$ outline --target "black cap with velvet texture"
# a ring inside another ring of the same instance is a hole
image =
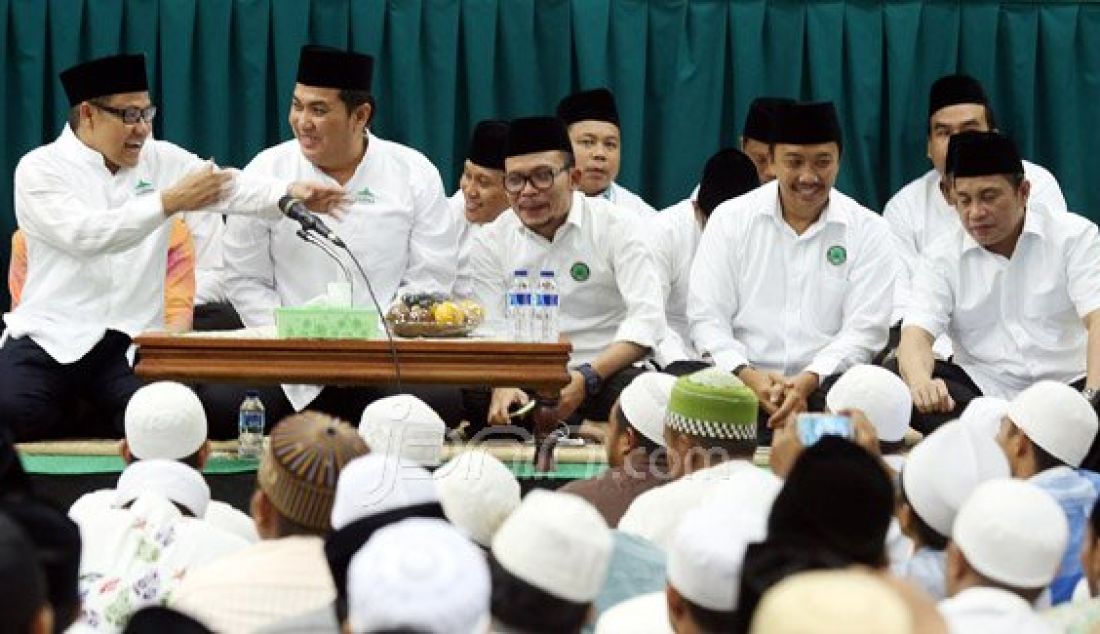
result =
[[[513,120],[509,127],[506,145],[505,156],[511,157],[546,151],[561,151],[572,153],[572,146],[564,123],[560,119],[553,117],[527,117]]]
[[[494,120],[482,120],[476,125],[471,138],[467,159],[474,164],[486,169],[503,170],[504,166],[505,152],[509,129],[509,125],[506,121]]]
[[[984,176],[1004,174],[1023,174],[1024,170],[1021,158],[1015,144],[1011,138],[998,132],[966,132],[951,136],[949,141],[946,165],[946,172],[954,178]]]
[[[82,102],[97,98],[116,94],[148,91],[148,86],[145,63],[145,56],[141,54],[126,54],[100,58],[70,67],[60,73],[60,79],[71,106],[76,106]]]
[[[619,115],[614,97],[610,91],[605,88],[576,92],[564,98],[558,103],[556,115],[568,125],[587,120],[609,122],[619,127],[620,123]]]
[[[709,159],[705,166],[696,201],[707,218],[718,205],[725,201],[739,196],[758,187],[760,183],[755,164],[743,152],[730,148],[721,150]]]
[[[322,46],[306,45],[301,48],[296,82],[301,84],[317,87],[370,92],[373,70],[373,58],[368,55]]]
[[[761,97],[754,100],[751,104],[745,120],[742,132],[742,138],[753,139],[765,143],[771,143],[774,127],[774,112],[777,107],[794,104],[794,100],[786,98]]]
[[[988,101],[985,91],[979,82],[972,77],[962,74],[954,74],[942,77],[935,81],[930,90],[928,115],[930,119],[940,109],[950,106],[960,104],[973,104],[988,105]]]
[[[830,102],[804,102],[776,106],[774,113],[773,144],[811,145],[835,142],[839,147],[842,143],[842,133],[834,104]]]

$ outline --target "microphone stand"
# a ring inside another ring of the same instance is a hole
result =
[[[312,229],[308,230],[304,227],[299,229],[296,233],[301,239],[318,247],[339,264],[349,284],[354,289],[350,269],[346,266],[333,245],[342,248],[356,266],[367,287],[368,293],[379,314],[380,320],[387,338],[388,346],[395,373],[395,380],[399,394],[403,392],[401,373],[397,352],[392,333],[383,313],[368,276],[364,268],[358,259],[342,239],[337,243],[330,242],[328,237]]]

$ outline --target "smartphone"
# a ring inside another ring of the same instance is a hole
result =
[[[798,437],[803,446],[808,447],[816,443],[822,437],[828,435],[838,436],[851,440],[855,436],[851,420],[848,416],[824,413],[800,413],[796,420]]]

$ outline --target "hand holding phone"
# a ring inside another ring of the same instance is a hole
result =
[[[829,435],[838,436],[851,441],[854,437],[854,429],[850,416],[825,413],[800,413],[796,420],[798,438],[804,447],[808,447],[814,444],[824,436]]]

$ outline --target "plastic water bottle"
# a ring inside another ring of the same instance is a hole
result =
[[[514,271],[512,284],[507,295],[507,314],[509,333],[513,341],[522,342],[528,342],[532,340],[532,294],[527,269],[518,269]]]
[[[262,452],[266,413],[265,409],[257,391],[249,390],[239,409],[239,436],[238,457],[244,459],[260,459]]]
[[[535,301],[534,316],[536,335],[533,339],[545,343],[557,343],[559,338],[559,297],[554,270],[541,270],[539,280],[535,293]]]

